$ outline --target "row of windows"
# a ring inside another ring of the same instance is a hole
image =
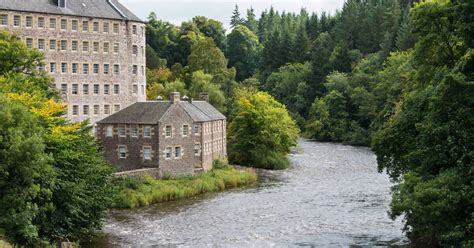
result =
[[[210,134],[213,132],[219,132],[223,130],[225,130],[225,122],[223,121],[219,121],[215,122],[209,123],[204,123],[203,126],[204,135]]]
[[[181,128],[181,136],[183,137],[187,137],[189,134],[190,130],[190,126],[187,124],[183,124]],[[165,128],[165,136],[166,138],[170,138],[174,136],[173,134],[173,130],[171,125],[166,125]],[[193,130],[195,135],[199,135],[199,125],[195,124]]]
[[[85,116],[91,116],[91,115],[95,116],[99,116],[101,113],[100,105],[96,105],[82,105],[82,115]],[[105,115],[110,115],[111,113],[111,105],[107,104],[103,105],[102,113]],[[75,116],[79,116],[80,114],[79,109],[79,105],[72,105],[72,115]],[[114,113],[120,111],[120,104],[115,104],[114,103],[113,108]],[[91,107],[91,106],[92,106],[92,110]]]
[[[137,137],[139,136],[139,132],[142,131],[142,136],[145,138],[150,138],[152,134],[151,131],[151,126],[144,126],[141,130],[137,125],[130,127],[130,136],[133,137]],[[117,132],[119,137],[126,137],[127,133],[126,132],[126,128],[124,125],[120,125],[119,127],[118,125],[118,132]],[[108,125],[106,129],[106,136],[109,137],[113,137],[113,127],[112,125]]]
[[[90,85],[85,83],[84,85],[83,83],[81,88],[79,88],[79,84],[72,84],[71,86],[70,93],[69,91],[68,84],[61,84],[59,88],[61,92],[61,94],[65,95],[70,94],[74,95],[78,95],[82,93],[82,95],[100,95],[101,93],[101,85],[99,84],[94,84]],[[109,84],[106,84],[102,85],[102,94],[105,95],[110,95],[111,93],[111,85]],[[121,91],[120,84],[113,84],[112,93],[115,95],[119,95]],[[132,84],[132,93],[134,94],[138,94],[138,85],[134,84],[133,86]],[[143,95],[145,90],[143,85],[141,85],[141,94]],[[82,92],[79,91],[82,89]]]
[[[69,51],[76,52],[81,51],[85,53],[93,52],[94,53],[98,53],[101,51],[107,55],[110,51],[110,42],[103,42],[93,41],[95,42],[85,41],[80,42],[77,40],[71,40],[73,41],[51,39],[47,40],[42,38],[35,40],[32,38],[26,38],[25,42],[28,48],[33,48],[35,47],[40,50],[59,51]],[[112,43],[112,49],[113,53],[118,54],[120,51],[120,43]],[[138,56],[139,51],[138,46],[133,44],[132,49],[132,55]],[[142,57],[145,52],[142,45],[140,50]],[[36,47],[34,42],[36,41]]]
[[[174,157],[174,159],[180,159],[182,155],[182,150],[180,146],[176,146],[174,147],[166,147],[164,153],[165,159],[170,159]],[[152,150],[151,146],[143,146],[142,149],[141,154],[144,160],[151,160],[153,151]],[[128,153],[127,146],[125,145],[118,145],[117,154],[119,159],[125,159],[128,157]]]
[[[98,74],[102,73],[105,75],[111,74],[111,65],[107,63],[102,64],[95,64],[83,63],[81,64],[77,63],[73,63],[61,62],[58,69],[58,64],[55,62],[49,62],[49,73],[60,73],[65,74],[70,73],[75,74],[79,74],[87,75],[91,73],[94,74]],[[113,70],[113,74],[119,75],[121,71],[119,64],[113,64],[112,66]],[[131,68],[132,75],[138,75],[139,68],[138,65],[132,65]],[[144,76],[145,72],[144,66],[141,66],[140,75]],[[40,66],[38,70],[45,70],[44,66]]]
[[[221,151],[223,148],[225,144],[225,138],[223,139],[217,139],[213,141],[209,141],[204,143],[204,145],[203,149],[204,155],[208,155],[212,153],[212,151]]]
[[[13,27],[37,28],[41,29],[46,28],[53,30],[58,30],[58,28],[63,31],[76,31],[89,32],[91,31],[97,33],[101,32],[105,34],[109,34],[111,30],[113,34],[119,34],[120,30],[120,24],[116,22],[112,23],[106,22],[102,22],[102,24],[98,21],[92,21],[85,20],[81,21],[77,20],[72,20],[56,18],[51,18],[37,17],[35,23],[32,16],[27,16],[23,18],[19,15],[13,15]],[[7,26],[11,20],[7,14],[0,14],[0,26]],[[132,34],[138,34],[138,30],[137,25],[132,25]],[[144,35],[144,29],[142,26],[140,35]]]

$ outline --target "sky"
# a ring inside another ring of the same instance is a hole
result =
[[[157,14],[158,18],[176,24],[180,24],[181,22],[190,20],[195,16],[200,15],[221,21],[228,30],[229,27],[230,17],[236,4],[238,4],[240,12],[245,16],[246,8],[254,7],[257,18],[262,11],[273,6],[277,11],[298,12],[303,6],[309,12],[315,12],[320,13],[324,11],[328,13],[334,14],[337,10],[342,8],[344,0],[202,0],[118,0],[142,19],[146,20],[149,13],[153,11]]]

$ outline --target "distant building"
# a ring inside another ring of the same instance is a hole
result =
[[[154,168],[159,168],[160,174],[181,175],[191,175],[198,171],[206,171],[211,169],[213,160],[226,157],[226,117],[210,104],[206,93],[202,93],[200,102],[187,99],[181,100],[178,92],[173,92],[170,97],[170,101],[160,101],[138,102],[98,122],[96,134],[105,152],[106,159],[120,171]]]
[[[0,0],[0,29],[6,30],[16,34],[31,48],[37,48],[45,54],[45,65],[42,69],[47,71],[54,79],[56,87],[62,92],[64,100],[68,103],[67,117],[72,121],[81,121],[89,118],[93,123],[138,101],[146,101],[145,50],[145,24],[137,17],[116,0]]]

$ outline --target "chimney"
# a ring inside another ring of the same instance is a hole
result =
[[[171,92],[170,95],[170,101],[172,104],[179,103],[180,99],[180,93],[178,92]]]
[[[209,102],[209,94],[207,92],[203,92],[199,94],[199,99],[203,101]]]
[[[66,8],[66,1],[68,0],[57,0],[57,3],[58,7],[62,8]]]

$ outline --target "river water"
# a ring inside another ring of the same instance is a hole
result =
[[[289,156],[293,166],[288,170],[266,173],[262,176],[259,185],[251,188],[208,194],[195,198],[155,205],[141,209],[113,211],[104,230],[104,235],[86,246],[93,247],[176,247],[280,247],[297,246],[320,247],[338,247],[405,246],[408,242],[401,230],[403,226],[401,219],[393,221],[388,216],[391,183],[386,175],[377,172],[375,156],[369,149],[330,143],[323,143],[301,140],[299,144],[303,151]]]

